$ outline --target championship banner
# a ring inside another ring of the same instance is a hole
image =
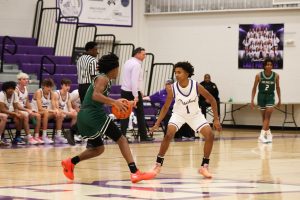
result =
[[[283,69],[283,59],[284,37],[284,24],[253,24],[249,25],[239,25],[239,48],[238,69],[263,69],[263,61],[267,58],[271,58],[274,64],[273,67],[275,69]]]
[[[90,24],[111,26],[122,26],[131,27],[133,19],[132,20],[133,10],[133,0],[57,0],[57,5],[61,10],[63,16],[66,17],[72,16],[79,17],[79,23]]]

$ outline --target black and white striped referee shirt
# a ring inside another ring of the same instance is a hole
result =
[[[82,84],[91,83],[92,79],[96,74],[97,72],[97,68],[98,64],[97,63],[97,59],[91,55],[85,54],[80,57],[77,62],[77,68],[78,80],[78,84]]]

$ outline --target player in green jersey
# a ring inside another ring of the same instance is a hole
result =
[[[117,79],[119,67],[118,57],[112,53],[101,57],[99,61],[99,72],[92,82],[88,89],[78,115],[77,123],[80,134],[87,140],[87,149],[75,157],[66,159],[61,162],[64,175],[72,181],[74,178],[74,169],[75,165],[82,161],[101,155],[104,151],[104,144],[102,139],[105,135],[109,137],[118,144],[120,150],[127,163],[131,173],[131,181],[134,183],[144,180],[152,179],[154,176],[153,172],[145,173],[140,172],[135,164],[126,138],[121,132],[117,126],[105,112],[104,104],[113,105],[119,109],[125,111],[126,109],[126,104],[121,101],[123,100],[115,100],[108,97],[112,79]]]
[[[271,59],[266,59],[263,64],[264,70],[256,75],[252,91],[251,100],[251,106],[253,110],[255,106],[254,101],[255,93],[258,85],[258,92],[257,101],[258,107],[261,111],[262,117],[262,128],[261,133],[258,140],[263,143],[272,143],[272,135],[269,127],[270,121],[271,116],[274,109],[275,101],[275,89],[276,89],[278,100],[277,106],[279,107],[281,104],[281,95],[279,83],[279,75],[272,71],[273,67],[273,63]]]

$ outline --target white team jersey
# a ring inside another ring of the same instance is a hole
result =
[[[51,93],[49,93],[47,97],[44,96],[43,91],[40,87],[39,91],[41,92],[42,99],[41,97],[42,105],[42,107],[48,109],[52,109],[51,100]],[[32,110],[37,111],[38,111],[38,108],[36,99],[33,98],[31,103],[32,105]]]
[[[69,93],[68,91],[65,99],[63,99],[61,95],[60,90],[57,90],[56,92],[58,95],[58,101],[59,109],[60,109],[64,111],[68,112],[68,108],[67,103],[69,101],[70,95],[69,97]]]
[[[198,102],[198,97],[197,82],[191,79],[189,79],[189,83],[187,87],[186,88],[182,88],[179,84],[180,83],[176,82],[172,85],[175,101],[173,108],[173,113],[177,114],[184,117],[184,116],[189,117],[201,113]],[[184,93],[184,91],[185,90],[188,92]]]
[[[75,104],[79,109],[81,105],[81,103],[79,95],[78,89],[74,90],[70,93],[70,98],[71,102]]]
[[[6,108],[10,111],[13,112],[14,110],[13,103],[18,103],[18,98],[15,92],[12,94],[11,98],[8,99],[6,93],[3,91],[1,91],[0,94],[0,102],[5,104]]]
[[[28,91],[26,86],[25,85],[25,90],[24,92],[20,91],[19,87],[17,86],[16,85],[16,89],[15,91],[18,97],[20,106],[24,108],[26,106],[26,102],[28,98]]]

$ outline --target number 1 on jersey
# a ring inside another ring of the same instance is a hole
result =
[[[190,113],[188,106],[186,106],[187,114],[191,114]]]

